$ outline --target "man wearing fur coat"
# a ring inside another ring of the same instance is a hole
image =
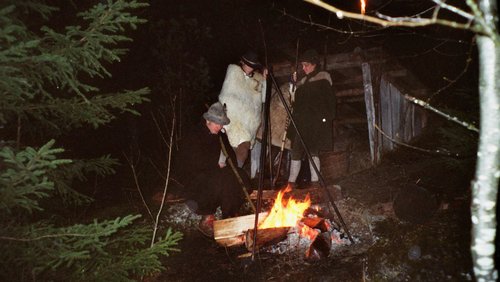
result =
[[[320,169],[319,151],[324,151],[331,150],[333,146],[332,133],[332,122],[335,115],[335,98],[332,87],[332,80],[329,72],[319,70],[319,64],[320,60],[318,52],[312,49],[306,51],[300,59],[301,65],[305,75],[297,84],[296,92],[292,96],[294,101],[293,106],[293,118],[299,132],[302,137],[305,144],[309,150],[316,167]],[[292,158],[288,182],[292,187],[296,187],[296,180],[300,171],[302,158],[306,155],[299,138],[294,130],[288,130],[290,140],[292,140]],[[311,181],[313,185],[318,183],[318,176],[311,163],[309,163],[311,175]]]
[[[224,127],[230,144],[235,151],[238,167],[242,168],[248,156],[249,151],[254,146],[257,131],[261,123],[262,105],[265,101],[266,76],[267,72],[265,69],[262,73],[256,71],[262,67],[258,60],[257,54],[251,51],[244,54],[241,58],[239,65],[231,64],[228,66],[225,78],[219,98],[219,101],[227,106],[227,115],[232,122]],[[258,161],[252,161],[251,177],[254,177]],[[225,164],[225,159],[221,156],[220,162]]]

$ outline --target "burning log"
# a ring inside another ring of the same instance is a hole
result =
[[[318,217],[314,217],[310,218],[308,217],[304,217],[306,218],[302,218],[301,221],[303,223],[309,227],[312,228],[318,228],[323,224],[324,220],[325,219]]]
[[[329,256],[329,254],[331,246],[331,240],[329,240],[329,233],[322,233],[314,239],[314,240],[307,251],[306,250],[305,257],[306,259],[315,261],[320,260]]]
[[[301,219],[301,222],[311,228],[318,229],[322,232],[326,232],[330,231],[332,227],[330,222],[321,217],[306,217]]]
[[[214,238],[216,242],[223,246],[227,247],[232,246],[241,245],[245,243],[245,232],[250,229],[254,229],[255,219],[255,214],[219,220],[214,221]],[[264,212],[259,214],[259,224],[267,217],[268,212]]]
[[[252,252],[254,244],[257,249],[259,249],[262,247],[274,244],[279,242],[286,238],[290,227],[278,227],[274,228],[258,229],[257,232],[256,243],[254,240],[255,229],[250,229],[246,232],[245,237],[245,245],[248,250]]]

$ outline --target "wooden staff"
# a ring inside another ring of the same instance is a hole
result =
[[[286,138],[288,127],[290,123],[289,117],[287,116],[286,124],[285,126],[280,148],[278,165],[276,175],[272,183],[272,186],[275,187],[280,173],[284,150],[284,146],[286,142]],[[294,75],[292,72],[292,77],[298,73],[299,55],[300,38],[301,37],[297,38],[295,60],[295,66]],[[292,87],[290,95],[290,105],[292,105],[291,94],[292,96],[296,89],[296,82],[293,78],[292,81]]]
[[[229,163],[229,164],[233,171],[237,179],[241,186],[245,196],[252,209],[255,214],[256,210],[256,209],[248,193],[247,188],[237,170],[225,147],[225,145],[223,141],[221,136],[219,134],[219,143],[220,141],[222,151],[226,157],[226,159]]]

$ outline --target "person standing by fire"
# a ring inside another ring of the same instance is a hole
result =
[[[184,186],[184,195],[187,199],[186,204],[193,211],[203,216],[198,227],[203,234],[213,237],[213,224],[215,211],[220,205],[223,218],[233,217],[238,214],[239,210],[245,199],[242,187],[231,168],[218,165],[221,148],[221,141],[228,144],[226,135],[221,131],[224,126],[230,124],[230,120],[226,114],[225,107],[219,102],[212,104],[199,123],[182,138],[179,144],[179,150],[175,157],[176,176]],[[246,186],[250,188],[248,177],[240,168],[239,174]],[[229,157],[234,158],[234,152],[228,149]]]
[[[293,109],[292,117],[303,140],[311,155],[315,165],[320,171],[320,165],[319,152],[323,150],[331,150],[333,146],[332,133],[332,123],[335,116],[335,96],[333,92],[331,75],[328,72],[320,70],[320,57],[316,50],[310,49],[304,53],[300,59],[300,63],[305,75],[301,80],[297,81],[296,73],[293,78],[297,85],[296,93],[292,93]],[[288,182],[293,189],[297,187],[296,181],[301,168],[301,162],[305,155],[305,151],[299,138],[294,129],[288,129],[289,138],[292,141],[291,150],[292,148],[290,170]],[[310,161],[311,183],[317,186],[319,178]]]
[[[235,151],[238,167],[242,168],[248,157],[250,148],[252,151],[252,156],[257,156],[260,152],[260,144],[256,143],[256,135],[262,119],[262,105],[265,101],[266,80],[267,70],[259,71],[262,67],[255,52],[250,51],[241,56],[239,65],[231,64],[228,66],[225,78],[219,98],[220,102],[227,105],[227,114],[231,122],[229,125],[224,126],[231,146]],[[252,157],[251,166],[251,178],[255,177],[258,166],[258,158]],[[222,166],[225,162],[225,158],[221,155],[220,162]]]

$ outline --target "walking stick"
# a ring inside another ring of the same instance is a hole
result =
[[[288,130],[289,123],[290,123],[288,118],[287,117],[285,128],[281,142],[280,150],[279,155],[277,170],[275,174],[275,178],[273,179],[272,186],[275,187],[280,174],[281,167],[283,156],[284,150],[284,146],[286,142],[287,128]]]
[[[221,148],[225,156],[237,179],[241,186],[245,196],[253,211],[254,212],[256,212],[255,206],[253,204],[247,190],[246,186],[243,181],[236,168],[225,147],[225,145],[223,141],[221,136],[219,136],[219,141],[221,145]]]
[[[278,96],[283,104],[297,135],[302,145],[310,163],[319,177],[320,186],[323,188],[333,208],[341,223],[341,224],[345,231],[350,241],[350,242],[354,244],[354,241],[342,217],[338,208],[334,202],[333,198],[326,186],[325,182],[322,175],[313,160],[309,150],[304,142],[304,141],[291,114],[291,111],[286,102],[280,89],[278,87]],[[271,71],[269,74],[275,87],[277,88],[277,83]]]
[[[283,158],[284,146],[286,141],[286,137],[289,124],[290,124],[289,117],[287,117],[286,124],[284,130],[283,137],[282,137],[280,150],[276,175],[272,183],[273,188],[275,186],[280,173],[282,160]],[[295,68],[294,72],[296,76],[297,74],[299,61],[298,56],[299,58],[299,50],[300,36],[299,38],[298,36],[296,45]],[[296,80],[291,80],[293,81],[292,86],[292,88],[290,92],[290,105],[292,105],[291,96],[292,96],[296,89]]]
[[[262,148],[266,148],[268,139],[267,137],[269,132],[268,128],[269,124],[268,120],[269,120],[270,107],[271,81],[269,75],[273,74],[270,68],[267,78],[266,89],[266,97],[264,107],[264,126],[262,136]],[[258,216],[260,212],[262,199],[262,191],[263,187],[264,173],[260,173],[259,178],[257,198],[257,205],[255,214],[254,231],[253,238],[254,242],[257,242],[258,224]],[[263,168],[265,163],[266,153],[263,153],[261,149],[260,162],[260,167]],[[252,262],[255,259],[256,247],[257,244],[253,244],[252,253]]]
[[[288,132],[288,127],[290,124],[290,120],[288,115],[286,119],[285,132],[283,132],[283,137],[281,140],[281,145],[278,162],[278,167],[276,172],[276,176],[273,181],[273,187],[276,186],[276,181],[278,181],[278,179],[280,172],[281,168],[281,164],[283,161],[283,152],[285,148],[286,136],[287,130]],[[297,40],[297,44],[295,48],[295,67],[294,71],[295,75],[297,75],[297,71],[299,67],[299,55],[300,37],[298,37]],[[292,97],[293,93],[297,87],[297,83],[293,78],[292,80],[292,88],[290,91],[290,105],[292,105]],[[293,72],[292,75],[293,77]]]

